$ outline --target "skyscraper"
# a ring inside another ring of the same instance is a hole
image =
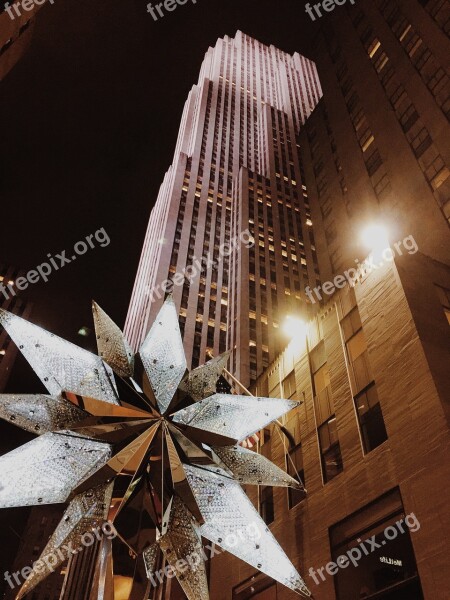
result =
[[[279,437],[276,424],[261,434],[260,453],[290,472],[298,471],[308,492],[306,499],[287,491],[263,486],[248,493],[320,600],[351,600],[362,597],[389,600],[443,600],[450,597],[448,535],[448,450],[450,374],[449,370],[450,276],[450,175],[449,76],[448,1],[360,0],[323,17],[311,53],[323,87],[323,97],[300,133],[300,144],[313,221],[322,219],[323,227],[314,229],[323,282],[312,298],[319,311],[296,336],[250,390],[257,395],[290,398],[303,402],[283,423],[292,436],[289,442]],[[211,563],[211,595],[218,600],[269,600],[294,598],[269,580],[224,554]],[[364,242],[375,248],[372,269],[362,270],[352,286],[347,283],[343,272],[356,268],[369,251]],[[370,538],[376,545],[359,546],[361,558],[356,565],[338,559]],[[410,514],[412,527],[397,534],[391,529]],[[377,236],[364,234],[365,229],[376,224]],[[382,225],[387,231],[386,239],[381,239]]]
[[[225,37],[207,51],[197,84],[192,89],[185,105],[173,162],[166,175],[151,215],[125,328],[131,346],[137,348],[163,301],[165,290],[172,290],[179,309],[188,361],[194,366],[206,360],[208,351],[216,354],[228,348],[233,350],[232,369],[245,384],[254,380],[282,348],[283,343],[276,331],[280,321],[290,310],[305,311],[304,288],[319,281],[319,269],[308,197],[299,156],[298,136],[300,128],[321,98],[321,88],[314,63],[297,53],[291,56],[272,46],[268,47],[238,31],[234,38]],[[201,261],[209,256],[214,266]]]
[[[349,9],[333,13],[332,18],[325,20],[311,50],[318,69],[324,92],[323,99],[301,132],[301,143],[306,179],[313,208],[323,219],[325,237],[320,235],[317,243],[323,249],[322,256],[331,258],[325,279],[354,265],[354,260],[361,257],[360,232],[373,221],[383,221],[396,241],[412,233],[423,253],[439,261],[448,262],[448,225],[450,217],[450,150],[449,146],[450,90],[449,64],[450,44],[440,17],[443,3],[433,2],[377,0],[359,2]]]

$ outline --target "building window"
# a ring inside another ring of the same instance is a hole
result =
[[[267,525],[271,524],[274,520],[274,509],[273,488],[270,486],[259,486],[259,511],[262,518]]]
[[[373,379],[371,374],[368,356],[366,339],[362,327],[358,309],[354,308],[341,322],[342,329],[347,349],[348,357],[350,364],[350,377],[352,385],[353,394],[355,395],[369,385]]]
[[[366,167],[368,172],[370,176],[374,175],[381,166],[383,162],[377,148],[376,147],[366,161]]]
[[[419,118],[419,116],[413,104],[411,103],[399,118],[402,127],[405,132],[408,132],[414,124]]]
[[[283,387],[284,397],[287,399],[293,399],[296,395],[297,391],[296,388],[295,373],[294,369],[285,379],[283,382]]]
[[[331,391],[329,371],[327,363],[324,363],[313,375],[315,395],[314,399],[314,403],[316,414],[317,423],[320,425],[334,413],[334,406]]]
[[[387,434],[383,416],[376,390],[375,384],[373,381],[368,388],[355,397],[355,402],[365,454],[369,452],[377,447],[387,440]]]
[[[324,342],[322,341],[310,352],[310,359],[314,391],[314,407],[318,433],[322,467],[324,483],[328,482],[343,470],[343,464],[337,432],[334,404],[331,391],[329,369],[326,360],[326,355]]]
[[[349,353],[350,360],[353,362],[355,361],[367,350],[367,346],[364,334],[361,328],[358,333],[357,333],[348,341],[347,346]]]
[[[411,141],[411,145],[413,149],[414,153],[417,158],[420,158],[424,153],[431,145],[432,141],[427,129],[423,127]]]
[[[362,542],[367,552],[360,551],[361,557],[355,567],[351,561],[343,568],[337,568],[334,580],[337,600],[368,598],[388,600],[424,600],[411,541],[411,532],[417,531],[420,526],[416,518],[412,514],[406,517],[399,491],[396,488],[329,529],[332,560],[336,563],[340,557],[345,557],[351,549],[358,548]],[[367,539],[376,541],[376,546],[370,548]]]
[[[330,384],[329,370],[326,362],[314,373],[314,383],[316,394],[318,394],[325,390]]]
[[[435,286],[444,311],[446,317],[449,324],[450,324],[450,290],[440,286],[436,285]]]
[[[293,448],[289,450],[286,456],[287,472],[296,480],[300,479],[303,484],[304,480],[304,471],[302,447],[300,443]],[[292,488],[288,488],[288,505],[290,509],[297,505],[305,498],[305,494],[303,490],[297,490]]]
[[[324,483],[326,483],[330,481],[343,470],[343,463],[339,441],[337,433],[336,420],[334,414],[332,417],[319,427],[318,431]]]

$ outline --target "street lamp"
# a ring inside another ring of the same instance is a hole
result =
[[[292,339],[296,338],[303,340],[307,338],[308,329],[306,323],[301,319],[288,315],[285,320],[282,328],[283,332]]]
[[[388,236],[388,232],[386,228],[378,223],[374,223],[364,228],[360,237],[363,244],[371,253],[375,261],[382,259],[383,252],[390,247]]]

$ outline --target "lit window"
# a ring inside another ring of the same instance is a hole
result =
[[[381,44],[378,39],[375,39],[371,45],[368,50],[368,53],[371,59],[374,55],[375,55],[378,49],[380,48]]]
[[[374,136],[372,135],[370,135],[368,139],[363,143],[362,147],[362,151],[365,152],[370,146],[374,141]]]
[[[408,24],[407,26],[401,35],[399,39],[400,42],[403,41],[403,40],[411,29],[411,24]]]

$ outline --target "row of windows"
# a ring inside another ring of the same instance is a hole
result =
[[[376,143],[375,137],[372,131],[360,99],[354,87],[353,81],[349,74],[347,64],[342,54],[342,48],[333,31],[331,31],[329,36],[327,36],[326,41],[331,60],[336,64],[336,74],[348,111],[359,144],[361,149],[363,159],[375,193],[378,199],[381,200],[389,193],[391,188],[387,170]]]
[[[421,169],[432,191],[436,192],[450,176],[450,172],[443,159],[433,142],[427,129],[424,125],[413,103],[396,75],[395,70],[383,48],[379,40],[371,33],[371,28],[366,27],[361,35],[361,39],[394,110],[396,116],[402,128]],[[435,194],[440,208],[446,219],[450,221],[450,200],[449,193],[441,190],[440,194]],[[358,24],[365,25],[365,17],[359,8]]]
[[[441,28],[446,35],[450,37],[450,14],[448,0],[418,0],[423,5],[425,9]]]
[[[407,517],[399,488],[393,488],[328,529],[329,538],[330,558],[333,562],[328,563],[326,570],[333,575],[335,593],[330,591],[330,595],[338,600],[348,600],[368,598],[423,600],[424,596],[422,591],[410,533],[416,531],[421,526],[417,520],[411,521],[413,514]],[[277,582],[260,572],[234,586],[231,596],[232,600],[276,600],[280,597]],[[335,568],[341,561],[362,540],[373,540],[374,546],[369,552],[366,545],[360,559],[353,565],[342,561],[343,569]],[[268,519],[273,518],[273,501],[266,487],[261,493],[260,502],[263,514]],[[311,569],[309,574],[317,585],[326,580],[323,567],[316,570]],[[328,566],[334,564],[333,571],[328,571]],[[388,556],[385,546],[388,542],[389,546]],[[404,521],[408,526],[403,527]]]
[[[364,452],[369,453],[388,439],[381,407],[371,372],[367,351],[367,345],[358,310],[356,306],[341,320],[341,329],[345,347],[354,406]],[[314,409],[324,485],[332,480],[343,471],[344,467],[338,433],[338,428],[330,382],[329,368],[327,361],[324,342],[322,341],[309,352],[310,366],[313,385]],[[304,481],[302,447],[299,441],[300,434],[297,415],[293,420],[294,426],[287,425],[295,442],[286,456],[286,468],[291,475]],[[293,370],[283,382],[283,397],[290,398],[297,396],[294,371]],[[288,496],[288,503],[290,509],[303,500],[304,494],[290,489]],[[266,503],[264,510],[270,505],[270,491],[268,487],[264,492]],[[280,386],[276,386],[269,395],[280,395]],[[450,293],[448,297],[450,305]]]
[[[364,452],[369,453],[387,440],[387,434],[382,411],[367,354],[367,344],[358,309],[355,305],[341,321],[341,331],[345,345],[354,404]],[[323,340],[309,353],[314,395],[314,407],[324,483],[328,482],[341,473],[344,467],[340,447],[329,374]],[[298,440],[300,436],[298,413],[286,426],[294,441],[285,458],[287,472],[304,483],[304,474],[302,446]],[[297,397],[294,369],[284,380],[282,386],[278,385],[270,392],[271,396],[282,396],[288,399]],[[260,506],[263,517],[273,521],[273,496],[270,487],[264,487],[260,495]],[[436,293],[442,305],[444,313],[450,326],[450,290],[436,284]],[[288,495],[288,505],[290,509],[304,499],[304,492],[290,489]],[[266,429],[262,434],[262,444],[271,441]],[[269,378],[274,375],[279,376],[276,368],[269,373]],[[351,291],[350,302],[354,303],[354,295]],[[342,310],[347,310],[342,303]]]
[[[450,79],[444,69],[438,62],[413,26],[402,13],[398,3],[393,0],[377,0],[380,9],[387,23],[410,59],[411,62],[434,97],[436,102],[449,120],[450,118]]]

